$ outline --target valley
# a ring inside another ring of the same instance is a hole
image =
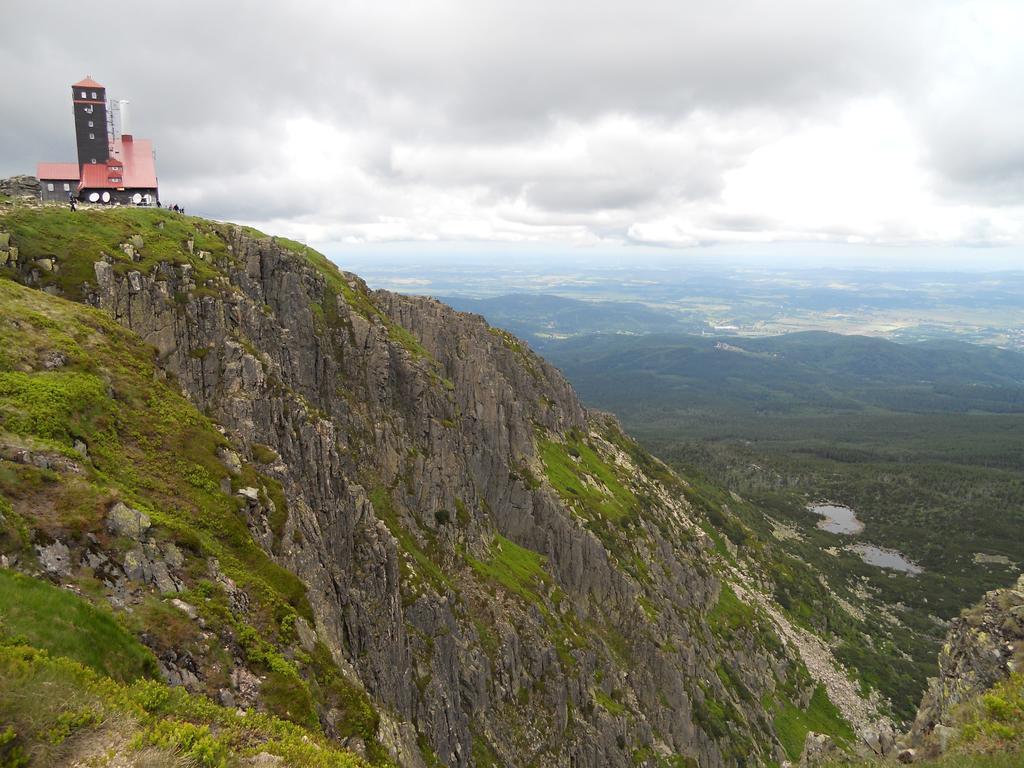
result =
[[[655,335],[578,336],[546,351],[569,379],[512,334],[433,300],[374,290],[300,243],[229,224],[157,210],[64,209],[0,198],[0,340],[0,717],[0,756],[16,765],[104,764],[104,753],[199,766],[622,766],[778,766],[845,753],[867,757],[931,749],[950,698],[940,688],[917,735],[898,735],[924,716],[916,709],[951,618],[990,588],[1010,585],[1017,562],[1016,355],[996,349],[939,344],[918,355],[890,342],[873,356],[826,334],[753,341]],[[1003,616],[1019,593],[1005,590],[971,616],[1002,655],[1018,628]],[[847,506],[864,530],[839,533],[821,529],[812,502]],[[995,658],[969,631],[950,651],[958,659]],[[922,569],[901,571],[865,561],[899,551]],[[1003,713],[954,721],[1003,728]],[[924,414],[900,409],[909,397],[929,404]],[[628,308],[637,323],[658,322],[639,307]],[[925,376],[929,363],[951,373],[939,381]],[[62,693],[24,704],[47,685]],[[582,406],[573,385],[591,402],[619,416]],[[894,441],[891,423],[903,419],[907,434]],[[1008,679],[1001,661],[987,686]],[[107,726],[120,718],[131,726],[119,735]]]
[[[544,346],[546,355],[568,376],[588,404],[616,413],[633,435],[687,477],[699,476],[738,495],[726,505],[743,527],[732,537],[737,545],[753,535],[759,547],[793,556],[807,568],[791,573],[795,581],[823,574],[843,605],[855,605],[859,630],[847,633],[838,654],[884,690],[905,717],[914,710],[949,619],[985,592],[1013,582],[1024,559],[1024,442],[1024,355],[946,340],[908,344],[815,332],[757,339],[700,336],[591,334]],[[841,531],[823,530],[809,504],[826,498],[856,510],[857,524]],[[884,648],[888,661],[874,672],[873,655]],[[814,604],[797,605],[811,617]]]

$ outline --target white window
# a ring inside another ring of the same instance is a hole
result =
[[[91,164],[96,164],[96,158],[91,158]]]
[[[63,185],[64,191],[70,191],[70,184],[68,183],[64,183]]]
[[[49,192],[53,192],[54,190],[54,184],[52,183],[47,183],[47,188]]]
[[[97,98],[97,94],[94,90],[91,94],[91,98],[94,99],[96,99]]]
[[[95,139],[95,137],[94,133],[89,133],[89,139]]]
[[[84,107],[84,112],[87,114],[92,114],[94,109],[92,105],[88,105]]]
[[[93,126],[94,128],[94,122],[90,120],[89,122],[88,120],[88,127],[92,128]]]
[[[81,91],[81,98],[83,98],[83,99],[87,97],[87,95],[86,91]]]

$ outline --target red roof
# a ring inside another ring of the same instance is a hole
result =
[[[79,180],[79,167],[77,163],[61,163],[41,162],[37,164],[37,178],[41,180]]]
[[[143,139],[123,139],[119,137],[115,141],[115,156],[124,162],[124,186],[136,188],[154,188],[158,187],[154,155],[151,141]]]
[[[107,166],[103,164],[87,164],[82,167],[82,176],[79,185],[79,191],[85,188],[116,188],[120,186],[124,186],[123,183],[113,183],[109,180]]]
[[[87,164],[83,166],[79,190],[89,188],[109,189],[118,188],[157,188],[157,179],[151,141],[142,139],[134,140],[125,140],[119,137],[114,141],[114,156],[102,164]],[[111,171],[108,166],[122,166],[124,170],[117,172]],[[116,177],[121,181],[110,181]]]
[[[95,88],[105,88],[103,86],[94,80],[89,76],[87,76],[84,79],[72,85],[72,87]]]

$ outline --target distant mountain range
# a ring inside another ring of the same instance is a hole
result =
[[[904,345],[879,338],[819,332],[804,332],[764,338],[714,337],[662,333],[639,336],[592,334],[545,346],[544,353],[573,382],[585,400],[599,406],[622,408],[625,401],[642,403],[645,408],[667,407],[697,409],[726,405],[764,412],[784,412],[796,409],[860,410],[871,408],[910,412],[1024,412],[1024,354],[956,341],[938,341]]]

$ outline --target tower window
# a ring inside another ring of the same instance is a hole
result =
[[[91,94],[91,98],[94,99],[96,99],[97,98],[97,94],[94,90]]]
[[[86,91],[81,91],[81,98],[86,98],[87,96],[87,95]]]
[[[93,126],[94,128],[94,122],[90,120],[89,122],[88,120],[88,127],[92,128]]]
[[[95,139],[95,134],[93,133],[89,133],[89,139]]]
[[[90,164],[96,164],[96,158],[91,158],[90,162],[92,163]]]
[[[52,183],[47,183],[47,187],[48,191],[53,192],[54,190],[54,184]]]
[[[88,105],[84,107],[84,112],[87,114],[92,114],[94,109],[92,105]]]

